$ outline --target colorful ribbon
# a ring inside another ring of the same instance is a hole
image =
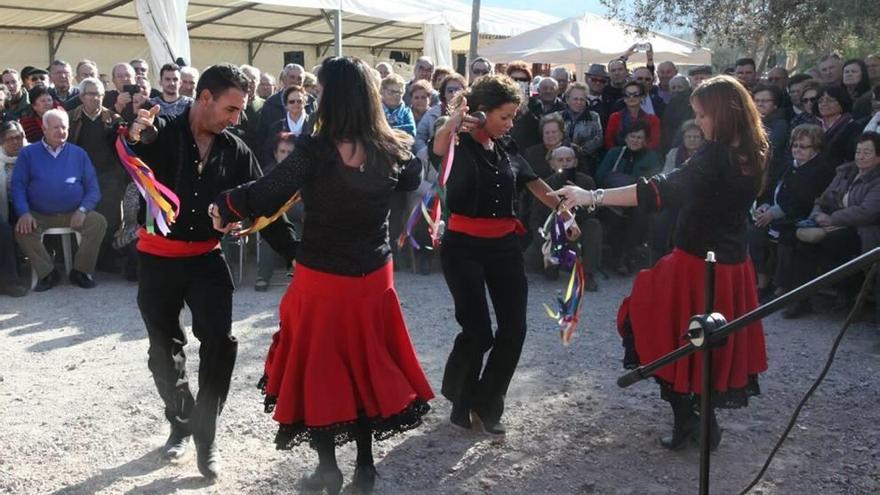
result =
[[[570,344],[579,320],[580,313],[585,285],[586,281],[582,261],[576,260],[570,277],[564,298],[561,293],[556,297],[557,309],[554,311],[550,306],[545,303],[544,307],[549,317],[557,322],[562,342],[566,346]]]
[[[437,180],[430,189],[413,208],[406,223],[405,228],[398,239],[398,247],[402,248],[408,238],[411,245],[416,249],[421,249],[420,245],[416,242],[412,234],[412,230],[416,223],[420,212],[427,224],[433,248],[439,246],[442,235],[445,228],[445,223],[442,219],[442,215],[445,204],[445,187],[451,172],[457,136],[453,135],[450,139],[449,147],[441,165]]]
[[[246,236],[258,232],[279,218],[291,208],[302,200],[300,192],[298,190],[291,198],[286,201],[284,205],[270,217],[259,217],[247,228],[235,232],[235,236]]]
[[[575,250],[571,249],[565,232],[576,221],[573,214],[568,221],[564,221],[559,213],[560,202],[558,206],[548,217],[539,233],[545,240],[544,252],[549,263],[571,271],[570,277],[565,295],[559,294],[556,299],[557,307],[555,311],[548,305],[543,304],[548,316],[556,321],[559,328],[560,337],[564,345],[569,345],[578,323],[586,282],[583,265]]]
[[[146,222],[146,231],[151,234],[155,233],[154,224],[164,236],[170,234],[170,225],[174,223],[180,208],[180,202],[178,196],[171,190],[158,181],[150,167],[141,160],[128,145],[123,136],[128,132],[122,127],[115,143],[116,152],[123,166],[130,176],[141,194],[145,200],[147,209]]]

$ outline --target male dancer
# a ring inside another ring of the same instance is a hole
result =
[[[259,168],[251,150],[226,128],[236,124],[247,101],[248,80],[236,66],[222,64],[208,68],[199,80],[193,105],[175,118],[155,118],[160,107],[140,111],[131,127],[129,137],[135,151],[153,170],[157,180],[174,191],[180,199],[179,215],[168,236],[140,231],[138,245],[141,267],[139,281],[138,304],[149,338],[148,365],[165,406],[165,414],[171,425],[171,433],[162,451],[167,459],[179,459],[183,454],[191,434],[196,445],[198,469],[207,479],[219,476],[220,464],[215,439],[216,423],[227,395],[237,350],[237,340],[231,335],[232,285],[229,269],[219,247],[221,234],[215,230],[207,213],[209,206],[219,193],[254,179]],[[196,399],[191,394],[186,376],[184,348],[186,337],[180,323],[180,313],[185,303],[192,312],[193,334],[200,340],[199,389]],[[275,250],[290,260],[295,250],[292,226],[284,221],[271,224],[261,233]]]

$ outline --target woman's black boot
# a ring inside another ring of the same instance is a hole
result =
[[[377,473],[374,464],[372,452],[372,430],[368,424],[364,423],[359,423],[356,435],[357,454],[356,465],[352,481],[352,487],[357,493],[368,494],[372,492],[374,488]]]
[[[673,411],[674,419],[674,425],[672,435],[660,438],[660,445],[671,450],[680,450],[686,446],[689,441],[698,439],[699,433],[699,418],[694,412],[691,398],[687,395],[673,393],[669,401]]]
[[[305,491],[325,491],[329,495],[337,495],[341,490],[343,483],[343,477],[341,471],[337,465],[335,455],[335,446],[333,438],[327,438],[315,439],[313,445],[317,451],[319,459],[319,464],[315,471],[311,474],[306,476],[302,479],[301,486]]]

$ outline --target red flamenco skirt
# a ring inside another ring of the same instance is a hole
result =
[[[278,449],[288,449],[303,442],[329,437],[337,446],[353,440],[358,429],[368,425],[377,441],[416,427],[430,408],[427,403],[434,395],[411,343],[394,286],[392,264],[388,264],[363,277],[343,276],[317,271],[300,264],[280,306],[280,330],[274,335],[265,365],[265,374],[259,385],[266,395],[266,412],[274,412],[274,418],[280,425],[275,441]]]
[[[631,295],[622,302],[618,315],[618,329],[624,338],[625,346],[634,344],[640,364],[646,364],[686,344],[682,338],[690,318],[705,311],[704,279],[705,275],[705,260],[676,248],[673,252],[659,260],[653,268],[641,271],[635,279]],[[725,345],[713,351],[713,389],[716,407],[746,407],[749,396],[758,394],[757,374],[768,370],[762,322],[757,322],[729,336]],[[736,264],[716,264],[715,310],[730,321],[758,307],[754,271],[751,260]],[[665,399],[669,393],[696,394],[701,393],[702,357],[697,353],[660,369],[655,376],[660,384]],[[626,339],[630,331],[633,339]]]

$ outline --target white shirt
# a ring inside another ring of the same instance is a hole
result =
[[[299,119],[295,121],[292,120],[289,112],[285,114],[286,116],[287,122],[290,132],[296,136],[299,136],[302,132],[304,124],[306,117],[306,113],[302,112]]]
[[[53,157],[53,158],[57,158],[60,154],[64,148],[67,142],[63,142],[57,149],[53,150],[49,144],[43,139],[41,141],[46,149]]]

